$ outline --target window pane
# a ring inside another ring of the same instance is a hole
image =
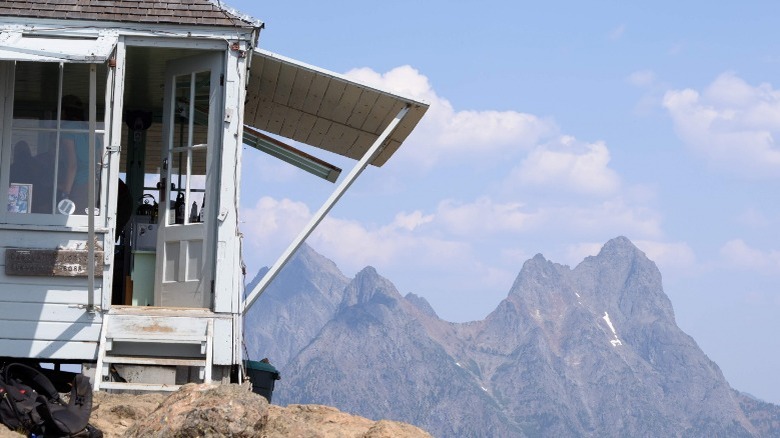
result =
[[[191,75],[182,75],[175,78],[175,96],[176,102],[175,113],[173,118],[174,122],[172,136],[173,134],[173,141],[172,148],[186,147],[190,145],[189,123],[190,111]]]
[[[196,85],[195,92],[195,125],[193,129],[193,144],[207,144],[208,125],[208,121],[210,90],[210,71],[197,73],[195,76]]]
[[[187,152],[173,152],[170,167],[170,178],[171,190],[168,198],[170,207],[168,218],[168,225],[184,223],[184,216],[186,208],[182,209],[181,205],[186,206],[183,199],[186,181],[186,174]],[[177,207],[181,208],[180,209],[177,216]]]
[[[63,96],[62,103],[63,109],[62,120],[88,120],[89,114],[89,78],[90,64],[84,64],[70,63],[63,66]],[[96,79],[96,120],[100,125],[104,121],[105,109],[105,91],[107,72],[107,67],[103,64],[97,66]],[[74,95],[81,104],[72,115],[66,114],[65,110],[73,100]]]
[[[94,177],[96,185],[96,207],[99,206],[101,161],[103,156],[103,137],[105,105],[104,99],[107,74],[107,66],[97,65],[96,128],[101,133],[95,135],[95,169],[89,169],[89,151],[90,135],[88,122],[89,102],[90,65],[31,62],[17,62],[15,70],[13,125],[11,136],[11,162],[9,196],[26,195],[30,208],[20,208],[18,204],[9,205],[9,211],[23,213],[56,214],[58,201],[68,197],[73,203],[73,215],[85,215],[87,211],[89,180]],[[63,90],[60,94],[60,80]]]
[[[57,126],[60,66],[56,63],[16,62],[12,141],[11,185],[20,183],[31,184],[30,204],[32,213],[52,214],[54,210],[54,199],[56,191],[56,163],[58,158],[57,141]]]
[[[54,210],[53,202],[55,191],[56,138],[54,132],[45,132],[29,130],[14,129],[12,133],[12,159],[10,175],[11,188],[15,184],[30,184],[31,188],[29,196],[30,209],[16,212],[46,213],[51,214]]]
[[[14,97],[14,127],[56,128],[57,113],[59,90],[59,80],[60,66],[56,63],[22,62],[16,62]]]

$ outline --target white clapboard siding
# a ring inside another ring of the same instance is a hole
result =
[[[59,247],[76,249],[79,244],[83,248],[84,243],[87,239],[88,233],[79,233],[71,231],[43,231],[44,227],[28,231],[21,229],[0,229],[0,246],[3,261],[4,257],[5,248],[37,248],[54,249]],[[102,241],[102,233],[96,233],[97,238]]]
[[[78,289],[70,290],[63,290],[60,288],[51,288],[44,286],[33,286],[15,287],[19,285],[10,285],[5,284],[0,291],[0,306],[6,307],[18,303],[37,305],[44,303],[55,305],[80,306],[83,307],[93,303],[99,303],[101,290],[95,290],[95,296],[92,301],[88,300],[87,291]]]
[[[70,323],[39,321],[14,321],[2,320],[0,323],[0,332],[3,338],[15,340],[25,340],[33,339],[51,341],[67,341],[96,342],[99,338],[101,329],[100,324],[94,322],[82,323]]]
[[[90,300],[88,293],[88,278],[82,277],[5,275],[5,252],[7,248],[54,249],[60,248],[83,249],[88,237],[88,233],[59,230],[52,231],[42,227],[26,230],[17,228],[0,230],[0,320],[0,350],[5,357],[92,360],[96,358],[102,320],[101,312],[89,312],[88,305],[102,307],[103,278],[97,277],[94,283],[94,293]],[[111,265],[106,265],[102,274],[107,275]],[[103,234],[97,233],[97,239],[102,242]]]
[[[58,341],[34,340],[21,340],[0,338],[0,351],[2,351],[4,356],[26,358],[57,359],[70,359],[93,360],[97,358],[98,342]]]
[[[15,275],[5,275],[5,268],[0,265],[0,290],[0,296],[8,290],[21,289],[26,291],[38,288],[45,289],[68,291],[72,291],[87,290],[87,277],[54,277]],[[95,277],[95,289],[99,289],[103,280],[101,277]]]
[[[69,323],[84,323],[99,322],[101,317],[99,312],[89,313],[84,306],[69,304],[39,303],[0,302],[0,321],[45,321]],[[4,336],[1,332],[0,336]]]

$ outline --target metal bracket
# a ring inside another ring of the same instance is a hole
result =
[[[106,146],[105,151],[108,152],[113,153],[117,153],[121,152],[121,145],[108,145],[110,146]]]
[[[237,52],[237,56],[240,58],[246,58],[246,51],[241,49],[241,45],[240,42],[235,42],[231,43],[230,48],[231,50]]]

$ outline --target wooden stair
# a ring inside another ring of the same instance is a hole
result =
[[[211,383],[213,362],[212,358],[214,315],[204,309],[184,309],[117,306],[104,315],[96,368],[96,377],[93,387],[95,391],[109,389],[141,391],[176,391],[181,386],[168,382],[155,382],[109,381],[110,371],[113,365],[123,365],[159,367],[197,367],[199,379],[202,383]]]

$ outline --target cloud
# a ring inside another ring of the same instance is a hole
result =
[[[529,149],[542,139],[556,132],[556,126],[550,121],[531,114],[514,111],[480,110],[456,111],[450,102],[436,94],[426,77],[409,65],[395,68],[384,74],[378,73],[368,68],[355,69],[348,72],[346,76],[369,85],[393,91],[429,103],[430,108],[413,134],[414,143],[421,146],[412,148],[402,148],[403,153],[417,163],[430,167],[441,160],[469,160],[478,157],[485,159],[505,158],[507,154],[512,154]]]
[[[664,242],[648,240],[639,240],[634,242],[638,248],[642,250],[650,260],[654,261],[660,268],[662,272],[675,272],[688,271],[695,266],[697,260],[693,250],[686,242]]]
[[[750,208],[738,215],[736,219],[738,223],[753,228],[762,228],[770,225],[771,221],[763,212],[754,208]]]
[[[550,120],[531,114],[516,111],[476,110],[456,110],[448,100],[436,94],[426,76],[409,66],[401,66],[382,74],[367,68],[355,69],[345,74],[352,79],[428,102],[432,105],[418,127],[394,159],[411,160],[414,164],[429,168],[441,162],[467,164],[471,167],[493,167],[499,164],[521,163],[505,182],[511,187],[519,186],[565,190],[573,193],[604,196],[615,193],[620,187],[620,180],[616,172],[609,168],[610,152],[605,142],[584,142],[564,133]]]
[[[441,266],[455,262],[465,254],[470,254],[468,243],[433,237],[416,231],[433,220],[433,216],[417,212],[397,214],[393,221],[383,226],[368,227],[357,221],[341,219],[330,216],[326,217],[307,240],[309,244],[333,259],[341,268],[357,270],[368,265],[381,266],[403,263],[409,260],[408,254],[415,254],[415,261],[424,261]],[[279,200],[263,196],[253,207],[243,208],[241,230],[245,237],[246,254],[250,254],[251,269],[256,269],[263,265],[271,265],[309,221],[313,214],[306,204],[286,199]],[[261,260],[260,254],[267,258]]]
[[[481,236],[505,233],[519,233],[525,231],[538,222],[540,213],[528,211],[526,206],[518,202],[510,202],[504,203],[496,202],[487,197],[481,197],[473,202],[467,203],[450,200],[442,201],[437,208],[436,223],[442,226],[449,233],[460,236]]]
[[[617,40],[621,39],[624,34],[626,30],[626,28],[625,24],[621,24],[609,32],[609,39],[612,40]]]
[[[656,75],[653,71],[649,70],[637,70],[639,71],[632,72],[626,79],[627,82],[632,85],[638,87],[648,87],[652,85],[656,82]]]
[[[564,262],[571,266],[575,266],[584,260],[587,256],[596,256],[604,245],[604,242],[600,242],[596,243],[592,242],[579,243],[566,245],[564,253]]]
[[[311,216],[311,212],[306,204],[286,199],[279,200],[265,196],[260,198],[254,206],[241,209],[241,228],[247,244],[261,248],[266,247],[280,248],[286,245],[293,239],[308,222]]]
[[[588,143],[577,142],[573,137],[564,136],[553,142],[536,147],[510,175],[508,184],[515,183],[522,186],[530,185],[565,189],[571,192],[583,194],[608,195],[616,192],[620,185],[620,180],[616,172],[609,168],[610,153],[604,142]]]
[[[424,215],[421,211],[417,211],[410,213],[400,213],[396,215],[393,225],[393,227],[411,231],[425,224],[430,223],[433,219],[433,215]]]
[[[618,234],[623,234],[647,237],[657,237],[661,235],[660,218],[653,210],[642,206],[630,205],[625,199],[618,197],[597,203],[587,202],[580,205],[569,203],[558,205],[554,203],[531,206],[517,202],[498,202],[484,195],[473,202],[458,202],[451,200],[444,201],[439,204],[435,218],[431,223],[450,234],[472,238],[479,238],[489,236],[522,236],[531,233],[542,233],[551,232],[560,235],[596,235],[600,237],[610,238]]]
[[[780,251],[773,250],[765,251],[753,248],[741,239],[734,239],[727,242],[720,250],[720,254],[727,264],[731,267],[747,270],[768,273],[777,273],[780,266]]]
[[[563,230],[581,235],[592,235],[603,236],[607,239],[619,235],[626,235],[644,237],[660,237],[662,233],[660,216],[652,209],[639,205],[633,205],[622,197],[615,197],[599,203],[587,204],[580,206],[568,206],[546,209],[543,223],[551,230]]]
[[[671,116],[677,133],[690,148],[717,168],[748,178],[777,178],[780,174],[780,149],[773,138],[780,133],[780,93],[767,84],[752,86],[732,73],[725,73],[716,78],[703,93],[692,89],[668,90],[663,99],[663,105]]]

